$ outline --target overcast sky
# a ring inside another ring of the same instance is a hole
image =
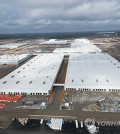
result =
[[[109,30],[120,30],[120,0],[0,0],[0,33],[26,33],[31,32],[32,33],[40,32],[38,33],[45,32],[69,32],[80,31]]]

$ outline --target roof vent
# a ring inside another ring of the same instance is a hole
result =
[[[96,79],[96,82],[98,82],[98,79]]]
[[[7,81],[4,81],[3,84],[7,83]]]
[[[18,84],[20,82],[18,81],[15,83]]]
[[[45,81],[42,83],[45,84]]]
[[[33,82],[31,81],[28,83],[31,84]]]
[[[15,77],[16,76],[12,75],[11,78]]]
[[[108,80],[105,81],[110,82]]]

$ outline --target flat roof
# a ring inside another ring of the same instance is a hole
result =
[[[79,48],[57,48],[52,52],[55,53],[92,53],[96,52],[94,53],[98,52],[100,52],[94,49],[84,48],[85,49]]]
[[[19,63],[30,57],[32,55],[26,54],[21,54],[19,55],[1,55],[0,58],[0,64],[12,64]]]
[[[108,54],[106,53],[95,53],[89,54],[91,53],[87,54],[82,54],[84,53],[80,54],[70,54],[69,61],[70,62],[118,62],[118,60],[117,60]]]
[[[102,54],[86,54],[82,55],[78,54],[71,54],[69,60],[67,72],[65,84],[65,88],[69,88],[84,89],[108,89],[106,90],[113,89],[120,89],[120,63],[116,60],[107,54],[100,53]]]
[[[17,48],[21,46],[27,45],[29,43],[10,43],[8,44],[0,45],[0,48],[11,48],[9,49]]]
[[[101,52],[103,51],[96,46],[94,45],[93,44],[90,40],[86,39],[75,39],[71,44],[71,48],[75,48],[79,49],[83,52],[89,52],[93,51],[96,52]]]
[[[42,54],[35,57],[17,69],[0,80],[0,92],[4,92],[8,93],[10,92],[29,93],[49,93],[47,92],[51,89],[55,79],[58,71],[62,62],[63,58],[63,55],[55,54]]]
[[[100,52],[100,53],[103,51],[96,46],[91,43],[93,42],[91,42],[87,39],[78,39],[74,40],[71,44],[71,48],[57,48],[52,52],[55,53],[84,53],[97,52],[95,53]]]

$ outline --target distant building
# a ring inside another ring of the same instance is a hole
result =
[[[5,49],[12,49],[16,48],[27,45],[29,43],[10,43],[8,44],[0,45],[0,48]]]
[[[17,65],[31,57],[31,55],[27,54],[21,54],[19,55],[4,55],[0,56],[0,64],[12,64]]]
[[[67,44],[67,40],[61,40],[51,39],[47,41],[45,41],[39,44],[47,44],[45,45],[52,44],[56,44],[60,45],[63,44]]]
[[[90,42],[89,40],[85,39],[78,39],[74,40],[71,44],[71,48],[57,48],[52,52],[55,53],[64,53],[68,54],[73,53],[93,53],[102,52],[102,50],[97,47]]]

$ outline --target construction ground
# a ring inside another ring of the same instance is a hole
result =
[[[119,111],[117,112],[112,111],[112,112],[108,110],[108,112],[104,111],[100,111],[100,109],[97,105],[97,101],[103,98],[105,98],[108,100],[107,103],[112,103],[116,105],[119,103],[118,101],[120,97],[120,93],[118,92],[93,92],[95,93],[88,91],[89,92],[73,91],[66,91],[64,90],[64,86],[68,62],[68,56],[65,56],[61,67],[55,82],[52,90],[49,96],[35,95],[23,95],[21,99],[17,102],[3,102],[7,105],[4,109],[0,109],[0,128],[4,128],[8,127],[14,117],[19,118],[41,119],[48,119],[52,117],[54,117],[73,120],[78,120],[83,121],[87,118],[93,117],[96,121],[104,120],[111,121],[113,120],[120,121]],[[92,39],[92,40],[97,46],[103,50],[103,52],[107,52],[120,61],[120,39],[112,39],[104,38],[101,43],[101,39],[97,38],[99,39]],[[36,53],[34,47],[35,45],[36,50],[42,50],[42,52],[51,52],[57,47],[53,45],[49,46],[43,46],[32,44],[34,45],[30,45],[28,49],[24,46],[20,48],[12,50],[1,50],[0,54],[11,54],[15,53],[18,54],[26,52]],[[0,66],[0,78],[4,77],[6,75],[12,71],[17,68],[17,66],[9,65],[2,65],[4,66]],[[69,107],[65,109],[61,107],[69,103]],[[45,103],[44,107],[40,104]],[[26,103],[29,102],[29,104]]]

